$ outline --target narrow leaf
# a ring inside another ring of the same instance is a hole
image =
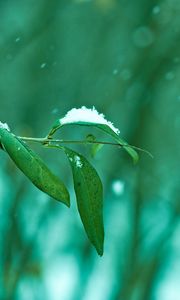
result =
[[[120,146],[124,146],[123,147],[133,159],[134,163],[137,163],[139,159],[138,153],[130,146],[129,147],[128,143],[121,138],[120,138],[118,134],[113,131],[110,127],[107,126],[109,125],[101,124],[97,124],[96,127],[103,131],[112,137],[118,142]]]
[[[9,155],[16,165],[30,180],[34,185],[47,194],[55,199],[64,203],[69,207],[70,205],[70,199],[69,194],[64,184],[57,176],[53,174],[38,155],[34,152],[22,141],[15,136],[10,132],[5,129],[0,128],[0,137],[3,148]]]
[[[95,247],[99,255],[102,256],[103,254],[104,231],[103,220],[103,190],[101,181],[96,171],[93,166],[89,163],[85,157],[78,153],[64,146],[64,150],[69,160],[72,170],[74,183],[74,187],[76,195],[78,210],[83,224],[86,232],[91,242]]]
[[[111,122],[106,120],[103,114],[99,114],[95,108],[89,109],[83,106],[84,107],[82,107],[78,109],[74,108],[67,113],[64,117],[56,121],[53,126],[49,134],[49,138],[50,137],[60,128],[65,125],[71,124],[72,125],[78,125],[93,126],[103,131],[114,139],[115,139],[117,143],[124,148],[133,159],[134,163],[137,163],[138,159],[138,155],[136,151],[126,142],[118,136],[120,132],[119,129],[114,127],[114,126]]]
[[[96,156],[97,152],[99,152],[102,148],[104,146],[103,144],[93,143],[91,144],[90,153],[91,157],[95,158],[94,157]],[[89,143],[92,142],[96,142],[96,137],[94,135],[90,134],[89,133],[86,137],[87,144],[89,141]]]
[[[93,126],[103,131],[112,137],[117,143],[125,149],[132,158],[134,163],[136,164],[138,162],[139,158],[138,153],[125,141],[121,138],[120,138],[118,134],[113,131],[108,125],[104,124],[98,124],[87,122],[76,122],[72,123],[64,124],[58,127],[59,128],[65,125],[78,125]]]

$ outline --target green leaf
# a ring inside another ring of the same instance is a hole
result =
[[[91,144],[90,153],[91,157],[95,158],[94,157],[96,156],[97,152],[99,152],[102,148],[104,146],[103,144],[93,143],[90,142],[96,142],[96,137],[94,135],[90,134],[89,133],[86,137],[86,139],[87,143],[91,143],[90,146]]]
[[[124,146],[123,147],[128,153],[132,158],[135,164],[136,163],[137,163],[139,159],[138,153],[130,146],[129,147],[128,143],[121,138],[120,138],[118,134],[117,134],[107,125],[101,124],[97,124],[96,127],[103,131],[115,139],[120,146]]]
[[[0,138],[3,148],[9,155],[16,165],[30,180],[34,185],[47,194],[55,199],[64,203],[69,207],[70,205],[70,199],[69,194],[63,182],[56,176],[52,173],[39,156],[34,152],[22,141],[10,132],[5,129],[0,128]]]
[[[54,124],[51,131],[50,136],[63,126],[68,125],[77,125],[92,126],[97,128],[109,135],[121,146],[125,149],[128,154],[132,157],[134,163],[137,163],[139,159],[138,153],[125,141],[121,138],[120,138],[118,133],[117,133],[109,126],[105,124],[95,123],[94,122],[78,121],[70,122],[61,124],[61,118],[54,123]]]
[[[93,166],[89,163],[85,157],[78,153],[64,146],[64,150],[69,160],[72,170],[74,183],[74,187],[76,195],[78,210],[83,224],[86,232],[91,242],[95,247],[99,255],[102,256],[103,254],[104,233],[103,218],[103,189],[101,181],[96,171]]]

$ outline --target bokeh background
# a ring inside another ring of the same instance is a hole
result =
[[[77,212],[71,172],[66,159],[59,151],[44,149],[37,145],[31,144],[32,148],[39,153],[55,173],[61,177],[70,191],[72,204],[70,209],[47,196],[35,188],[14,165],[2,150],[0,154],[0,300],[163,300],[180,300],[180,143],[179,139],[180,123],[180,0],[149,1],[105,0],[52,0],[6,1],[0,0],[0,121],[8,123],[12,131],[18,135],[41,137],[46,134],[54,121],[65,114],[69,109],[84,105],[90,108],[94,106],[120,129],[122,137],[131,144],[147,149],[154,155],[153,159],[144,153],[140,153],[140,161],[135,167],[130,158],[123,150],[108,146],[104,147],[92,161],[102,179],[104,192],[105,251],[102,258],[97,255],[86,236]],[[98,132],[87,129],[70,127],[61,131],[61,138],[84,138],[87,133],[93,133],[103,140],[104,136]],[[88,149],[81,147],[80,151],[89,157]],[[74,144],[73,149],[78,149]]]

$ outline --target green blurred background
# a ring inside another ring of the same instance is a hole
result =
[[[47,133],[52,123],[72,108],[84,105],[90,108],[94,106],[120,129],[122,137],[131,144],[147,149],[154,155],[153,159],[144,153],[140,153],[140,162],[135,167],[125,151],[109,146],[104,147],[92,162],[103,180],[104,190],[105,255],[100,259],[88,241],[76,210],[71,171],[64,156],[56,150],[47,150],[31,143],[32,148],[40,154],[55,173],[61,177],[69,188],[72,203],[71,210],[53,200],[35,188],[12,163],[5,153],[0,154],[0,300],[157,300],[180,300],[180,294],[180,144],[179,140],[180,120],[180,0],[153,1],[101,0],[51,0],[7,1],[0,0],[0,121],[8,123],[12,131],[18,135],[41,137]],[[77,127],[61,131],[63,137],[83,138],[90,130]],[[88,156],[88,149],[80,148],[81,152]],[[98,135],[103,140],[105,136]]]

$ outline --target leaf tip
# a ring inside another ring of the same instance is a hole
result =
[[[99,256],[102,257],[104,252],[103,248],[101,249],[96,249]]]
[[[69,209],[71,205],[70,200],[70,196],[68,190],[66,196],[67,197],[64,197],[63,201],[61,197],[61,199],[59,198],[60,199],[55,199],[57,200],[64,203]]]
[[[94,246],[98,254],[98,255],[102,257],[104,252],[104,229],[102,226],[102,231],[100,236],[96,240],[92,241],[92,243]]]
[[[70,208],[71,204],[70,203],[70,199],[65,203],[68,208]]]
[[[139,161],[139,155],[137,153],[137,155],[133,157],[133,164],[136,165]]]

